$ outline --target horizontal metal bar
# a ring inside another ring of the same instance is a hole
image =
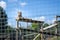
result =
[[[27,36],[35,35],[39,33],[31,33],[33,34],[22,35],[26,37]]]
[[[26,22],[37,23],[45,23],[43,21],[39,21],[26,18],[20,17],[19,17],[15,20],[20,21]]]
[[[51,33],[49,32],[44,32],[35,30],[27,29],[20,28],[20,30],[29,31],[39,33],[48,35],[59,36],[60,36],[60,34]]]
[[[44,28],[43,27],[43,31],[56,26],[58,24],[53,24]],[[42,30],[41,28],[40,30]]]

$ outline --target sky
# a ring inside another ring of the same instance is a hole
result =
[[[50,23],[54,21],[55,20],[54,16],[56,15],[60,15],[60,0],[0,0],[0,6],[1,6],[5,9],[6,13],[8,16],[9,20],[8,21],[11,26],[11,24],[16,25],[14,24],[15,20],[15,19],[17,16],[18,11],[21,11],[22,12],[22,16],[26,18],[31,18],[37,20],[44,21],[48,23]],[[12,20],[11,21],[11,19],[12,19]]]

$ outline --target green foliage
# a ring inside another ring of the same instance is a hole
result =
[[[50,25],[47,23],[45,23],[43,27],[44,28]]]
[[[42,24],[36,23],[32,23],[32,29],[34,29],[34,30],[41,27]],[[45,23],[43,27],[43,28],[49,26],[49,24]]]
[[[32,29],[36,30],[35,29],[40,25],[37,23],[32,23]]]
[[[5,11],[1,6],[0,8],[0,33],[5,33],[6,29],[6,26],[4,25],[7,25],[7,16]]]
[[[12,28],[9,24],[7,27],[7,33],[10,33],[16,30],[13,28]]]
[[[12,28],[10,27],[12,26],[7,26],[7,33],[10,33]]]

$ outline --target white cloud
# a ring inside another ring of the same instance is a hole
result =
[[[45,21],[45,17],[43,16],[39,17],[32,18],[35,20],[41,21]]]
[[[27,5],[27,3],[25,2],[23,2],[19,4],[23,7]]]
[[[45,17],[43,16],[42,16],[38,19],[41,21],[45,21]]]
[[[47,20],[46,23],[51,24],[52,24],[57,20],[53,19],[51,20]]]
[[[9,22],[8,25],[12,26],[11,22]]]
[[[53,23],[57,20],[53,19],[52,22]]]
[[[0,1],[0,6],[5,9],[6,7],[6,2],[2,1]]]

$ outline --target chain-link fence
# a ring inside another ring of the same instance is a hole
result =
[[[0,0],[0,40],[60,40],[60,29],[59,31],[60,27],[60,19],[56,20],[56,17],[53,16],[60,15],[60,11],[59,13],[60,9],[59,11],[60,5],[59,7],[60,1],[58,0],[25,0],[27,1],[23,0]]]
[[[50,24],[48,25],[49,24],[43,23],[41,24],[40,21],[37,21],[37,20],[29,20],[29,19],[26,19],[26,20],[25,19],[22,19],[22,21],[24,21],[27,22],[27,25],[22,26],[23,24],[20,20],[18,24],[16,19],[13,20],[13,18],[7,18],[7,15],[6,14],[4,14],[4,12],[1,12],[1,16],[0,16],[0,19],[1,21],[0,21],[0,24],[1,26],[0,26],[0,40],[60,40],[60,31],[59,30],[60,28],[59,28],[60,27],[59,24],[60,24],[60,22],[58,21],[57,24],[54,23],[54,24]],[[8,23],[11,22],[10,26]],[[36,28],[34,28],[35,26],[38,26]],[[42,29],[43,31],[41,31],[41,28],[44,28]],[[27,26],[25,29],[24,26]],[[16,26],[18,26],[18,28],[16,28]],[[9,20],[9,22],[7,20]],[[30,24],[29,22],[31,22]],[[36,25],[37,23],[38,25]],[[32,26],[34,26],[33,28]],[[49,28],[51,26],[51,28]],[[33,24],[35,24],[33,25]],[[21,20],[21,19],[20,19]],[[20,22],[21,22],[21,23]],[[33,23],[32,22],[33,22]],[[44,24],[44,25],[43,25]],[[27,25],[28,25],[28,26]],[[43,25],[43,26],[42,26]],[[52,25],[52,26],[51,25]],[[15,27],[14,26],[15,26]],[[33,29],[34,28],[34,29]],[[35,39],[36,38],[36,39]]]

